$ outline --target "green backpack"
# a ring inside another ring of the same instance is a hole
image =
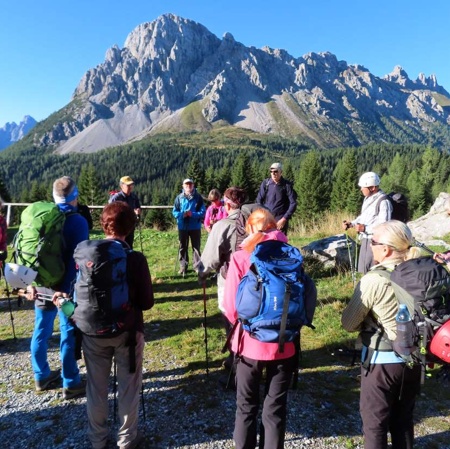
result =
[[[29,267],[37,271],[37,276],[35,281],[37,285],[49,288],[56,286],[63,278],[65,270],[63,255],[65,245],[62,231],[66,216],[57,206],[55,203],[44,201],[39,201],[30,205],[22,212],[20,226],[13,242],[15,263]]]

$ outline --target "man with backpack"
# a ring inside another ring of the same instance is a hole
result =
[[[294,213],[297,207],[297,195],[291,182],[282,177],[282,167],[281,163],[273,163],[270,168],[271,177],[262,181],[256,200],[256,202],[264,206],[273,214],[277,222],[277,228],[287,235],[289,220]]]
[[[358,184],[364,197],[361,213],[357,218],[352,221],[343,221],[343,230],[353,227],[359,234],[361,246],[358,264],[358,271],[365,274],[373,264],[373,255],[370,243],[372,236],[374,226],[385,222],[391,219],[391,215],[393,210],[391,202],[380,188],[380,177],[374,172],[367,172],[360,176]]]
[[[231,256],[237,249],[237,240],[236,229],[237,221],[241,215],[240,207],[246,198],[246,191],[237,187],[229,187],[224,194],[224,207],[227,214],[227,217],[217,222],[209,233],[208,238],[199,263],[195,267],[198,273],[199,282],[203,283],[211,272],[217,271],[217,280],[218,306],[223,315],[224,312],[223,299],[226,275],[229,261]],[[226,369],[230,369],[232,364],[232,353],[224,363]],[[227,335],[231,328],[231,326],[227,319],[223,316]]]
[[[119,185],[121,190],[112,194],[109,199],[108,203],[112,203],[117,201],[121,201],[126,203],[134,212],[138,220],[140,219],[141,211],[141,207],[140,202],[138,197],[134,191],[134,186],[135,184],[133,180],[130,176],[123,176],[120,180]],[[127,236],[126,241],[130,248],[133,249],[134,237],[134,227],[131,233]]]
[[[71,297],[76,274],[76,268],[73,256],[78,243],[89,238],[88,224],[82,216],[77,213],[78,189],[73,179],[68,176],[65,176],[56,180],[53,185],[53,197],[59,211],[65,217],[62,232],[62,238],[63,246],[57,250],[62,258],[64,266],[64,273],[62,279],[54,285],[37,285],[37,287],[28,287],[27,299],[35,301],[35,324],[31,344],[31,358],[35,381],[36,391],[46,390],[62,377],[63,385],[63,399],[68,400],[85,394],[85,384],[81,380],[75,356],[75,328],[71,320],[50,301],[41,298],[38,293],[40,286],[63,292]],[[60,343],[62,370],[50,370],[47,358],[48,342],[53,332],[54,320],[58,313],[60,324]],[[41,254],[38,258],[40,267],[46,265],[45,255]],[[47,229],[48,235],[52,234],[51,229]]]
[[[201,236],[201,232],[202,222],[206,211],[203,199],[201,195],[196,190],[192,179],[187,178],[183,182],[183,191],[176,197],[172,213],[177,222],[179,241],[179,261],[180,265],[179,274],[184,275],[186,274],[189,261],[188,248],[190,238],[192,249],[200,254]]]

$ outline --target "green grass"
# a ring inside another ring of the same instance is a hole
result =
[[[184,278],[178,275],[178,249],[177,232],[173,230],[165,232],[143,229],[141,233],[143,251],[149,263],[155,292],[155,307],[144,313],[146,341],[144,356],[144,367],[153,373],[172,372],[182,376],[174,388],[194,392],[204,407],[213,409],[219,406],[204,387],[206,364],[205,337],[205,309],[208,351],[208,370],[213,377],[220,374],[225,356],[220,352],[226,340],[221,315],[217,307],[217,291],[215,280],[208,280],[204,293],[193,270]],[[358,368],[351,365],[352,351],[356,335],[345,332],[340,325],[341,314],[353,290],[353,282],[349,273],[336,273],[318,268],[307,259],[306,268],[316,282],[318,293],[318,302],[314,320],[315,330],[307,328],[302,330],[302,352],[300,382],[292,400],[297,401],[308,395],[316,406],[319,423],[321,414],[331,413],[323,404],[332,404],[332,412],[344,417],[358,408],[359,387]],[[450,423],[450,389],[432,379],[426,381],[423,392],[432,399],[426,401],[422,395],[418,400],[416,421],[423,435],[434,434],[422,447],[429,449],[444,444]],[[33,326],[32,303],[27,303],[18,309],[13,297],[14,320],[16,335],[23,342],[31,337]],[[6,299],[1,299],[0,338],[5,345],[12,341],[11,325]],[[362,443],[357,429],[339,435],[339,448],[355,448]],[[290,242],[301,247],[318,236],[291,233]],[[50,348],[58,358],[57,339],[51,339]],[[138,231],[135,236],[135,249],[139,251],[142,245]],[[31,373],[29,386],[13,386],[21,391],[25,388],[33,389]],[[97,231],[90,238],[99,238],[103,235]],[[8,370],[0,358],[0,370]],[[206,232],[202,237],[202,248],[206,239]],[[28,345],[23,350],[28,351]]]

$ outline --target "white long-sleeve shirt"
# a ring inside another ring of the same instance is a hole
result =
[[[352,221],[352,225],[361,224],[365,225],[365,231],[359,234],[361,238],[370,238],[373,233],[373,228],[379,224],[389,221],[391,218],[393,208],[391,202],[387,199],[381,200],[378,215],[377,212],[377,204],[380,199],[380,197],[386,195],[381,189],[378,192],[368,197],[365,197],[363,203],[361,213],[356,219]]]

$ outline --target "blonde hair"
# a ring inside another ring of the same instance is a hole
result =
[[[393,249],[395,254],[399,259],[406,260],[417,258],[421,256],[421,249],[415,245],[415,240],[409,227],[403,222],[396,220],[390,220],[374,227],[374,233],[377,232],[381,237],[382,243],[388,245]]]
[[[246,232],[250,236],[246,238],[241,246],[244,250],[248,252],[252,252],[255,248],[257,244],[264,240],[264,231],[274,230],[277,229],[277,225],[276,221],[274,217],[267,209],[259,208],[252,213],[247,220],[246,225]],[[256,229],[257,232],[252,232]]]

